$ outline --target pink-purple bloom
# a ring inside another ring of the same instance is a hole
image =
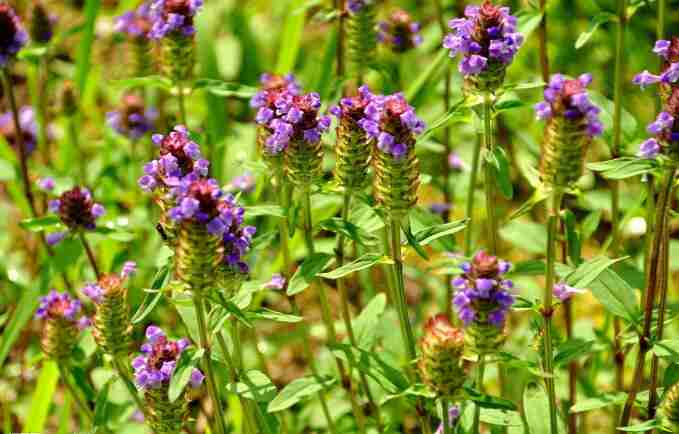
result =
[[[664,146],[669,146],[679,142],[679,122],[669,113],[664,111],[659,113],[654,122],[648,125],[647,129],[654,137],[648,139],[642,143],[639,149],[638,156],[642,158],[646,158],[650,159],[655,158],[660,154]]]
[[[464,162],[457,152],[451,152],[448,156],[448,162],[449,168],[455,171],[463,171],[465,168],[465,164]]]
[[[370,5],[372,4],[374,0],[348,0],[346,6],[347,11],[351,14],[353,15],[359,13],[365,6]]]
[[[21,131],[21,135],[27,156],[30,155],[36,148],[38,136],[38,129],[34,113],[32,108],[28,106],[24,106],[19,111],[19,126]],[[19,143],[12,112],[7,112],[0,114],[0,133],[13,148],[18,150]],[[48,134],[51,138],[52,131],[48,128]]]
[[[272,275],[271,280],[264,285],[265,288],[270,289],[277,290],[281,290],[285,289],[287,284],[287,280],[280,273],[276,273]]]
[[[146,329],[146,341],[141,347],[142,354],[133,359],[132,364],[136,385],[143,390],[157,389],[168,386],[176,368],[176,364],[183,351],[191,345],[188,339],[170,340],[159,327],[152,325]],[[200,370],[193,368],[189,382],[192,387],[200,387],[205,377]]]
[[[150,15],[152,22],[152,26],[148,36],[152,39],[161,39],[167,36],[176,35],[187,37],[194,35],[195,29],[193,21],[195,15],[203,5],[203,0],[152,0],[150,7]]]
[[[449,427],[454,428],[457,421],[461,414],[460,407],[456,405],[452,405],[448,407],[448,415]],[[442,421],[434,434],[444,434],[444,425]]]
[[[410,14],[402,10],[396,10],[384,21],[380,22],[378,28],[378,41],[384,44],[394,52],[398,53],[402,53],[412,49],[418,46],[422,43],[422,37],[420,33],[420,23],[413,20]]]
[[[123,96],[121,105],[117,110],[111,111],[106,114],[107,122],[110,127],[119,134],[124,136],[132,140],[138,140],[154,128],[158,114],[157,110],[151,107],[146,107],[143,98],[134,94],[128,94]]]
[[[37,183],[39,188],[43,191],[45,192],[49,192],[53,191],[56,185],[54,179],[54,178],[47,176],[49,177],[40,178]]]
[[[6,3],[0,3],[0,69],[5,68],[16,55],[19,51],[28,41],[28,35],[14,9]]]
[[[80,300],[72,297],[66,292],[59,292],[52,290],[46,295],[39,298],[39,306],[34,316],[39,319],[65,320],[81,326],[85,324],[80,322],[83,318],[81,313],[82,307]]]
[[[230,184],[232,188],[241,192],[246,193],[250,193],[254,191],[256,186],[255,177],[250,172],[246,172],[241,175],[235,177],[231,180]]]
[[[506,65],[510,64],[523,42],[524,38],[516,29],[517,21],[516,17],[511,15],[509,7],[498,7],[487,1],[480,6],[470,5],[465,8],[465,18],[458,18],[449,21],[448,26],[453,32],[446,35],[443,41],[443,46],[450,50],[450,57],[462,56],[458,69],[465,76],[482,74],[492,65]]]
[[[558,117],[573,121],[582,119],[586,119],[586,133],[592,137],[603,134],[603,125],[599,119],[600,108],[591,102],[586,87],[592,82],[591,74],[582,74],[576,79],[566,79],[562,74],[553,74],[544,92],[544,101],[535,105],[536,117],[541,120],[545,120]]]
[[[64,192],[56,199],[48,200],[48,210],[58,215],[61,221],[68,229],[68,231],[49,234],[46,241],[51,245],[56,244],[71,232],[86,230],[94,230],[96,227],[96,220],[105,214],[105,208],[100,203],[95,203],[89,190],[82,187],[77,186],[69,190]]]
[[[152,20],[150,3],[145,2],[135,9],[136,10],[126,12],[122,15],[116,18],[115,23],[115,30],[118,32],[124,33],[135,38],[146,38],[153,25]]]
[[[466,262],[461,265],[462,275],[452,280],[456,291],[452,301],[459,317],[466,326],[483,319],[479,317],[479,311],[488,312],[486,320],[491,324],[499,328],[503,328],[508,313],[515,300],[512,293],[513,285],[512,281],[504,278],[503,275],[509,271],[511,264],[496,257],[488,254],[480,250],[473,258],[471,262]]]
[[[568,285],[564,282],[561,282],[554,285],[553,290],[553,295],[562,302],[568,300],[577,294],[584,293],[585,291]]]
[[[665,60],[662,70],[658,75],[645,70],[635,76],[632,83],[639,85],[642,89],[649,85],[659,83],[663,85],[676,85],[679,81],[679,38],[675,37],[670,40],[660,40],[656,41],[653,52]]]

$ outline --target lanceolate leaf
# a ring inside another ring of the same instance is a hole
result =
[[[454,234],[464,229],[467,224],[467,219],[431,226],[417,231],[414,235],[415,240],[421,245],[426,245],[442,237],[449,236]]]
[[[168,390],[168,397],[170,402],[174,402],[180,396],[190,380],[192,371],[197,365],[204,352],[203,349],[193,352],[189,349],[182,352],[182,353],[177,361],[175,369],[171,378]]]
[[[110,81],[112,86],[122,88],[134,88],[138,87],[151,88],[157,88],[166,90],[170,90],[172,87],[172,82],[168,78],[158,75],[152,75],[150,76],[130,78]]]
[[[627,396],[627,394],[622,392],[617,392],[613,393],[609,393],[593,398],[581,400],[570,409],[570,413],[577,413],[586,412],[624,403]]]
[[[386,306],[386,298],[385,294],[379,294],[372,299],[358,316],[353,321],[353,329],[358,345],[361,349],[370,350],[376,341],[379,321],[383,314]]]
[[[21,227],[32,232],[38,232],[48,230],[54,230],[59,229],[63,227],[58,216],[54,215],[50,215],[43,217],[33,218],[22,220],[20,223],[20,227]]]
[[[259,402],[266,403],[273,400],[277,393],[277,389],[271,380],[263,372],[256,370],[251,370],[246,372],[240,382],[228,384],[227,388],[230,392],[235,393],[246,399],[253,400]]]
[[[28,432],[44,432],[45,425],[59,377],[59,370],[55,361],[47,360],[43,365],[40,371],[35,388],[26,420],[26,423],[21,431]]]
[[[310,285],[312,280],[326,267],[333,257],[332,255],[324,253],[316,253],[305,260],[296,271],[290,280],[287,291],[288,295],[291,296],[303,291]]]
[[[257,89],[253,87],[231,82],[227,82],[214,79],[200,79],[195,82],[194,87],[196,89],[203,89],[210,93],[218,96],[248,99],[255,95],[257,91]]]
[[[321,221],[318,226],[325,230],[341,234],[353,241],[357,242],[362,245],[374,244],[378,241],[378,237],[364,230],[360,227],[355,225],[340,218],[332,218]]]
[[[529,382],[526,386],[523,393],[523,406],[529,434],[542,434],[550,432],[550,413],[548,396],[543,386],[535,382]],[[557,415],[558,428],[559,434],[565,433],[563,422]]]
[[[361,270],[369,268],[379,263],[382,264],[388,264],[393,263],[389,257],[373,253],[368,253],[351,262],[330,272],[318,274],[319,277],[330,279],[337,279]]]
[[[607,12],[601,12],[594,16],[591,20],[589,29],[585,32],[581,33],[577,40],[576,39],[575,48],[578,49],[582,47],[586,44],[596,31],[600,25],[608,22],[617,20],[617,15]]]
[[[329,377],[318,378],[310,376],[296,379],[284,387],[278,395],[271,401],[267,407],[268,412],[275,412],[284,410],[291,407],[300,402],[307,399],[320,391],[324,388],[330,387],[337,380]]]
[[[608,179],[618,180],[646,174],[655,170],[659,167],[657,162],[653,159],[646,159],[631,157],[620,158],[596,163],[588,163],[587,168],[593,171],[600,172],[602,176]]]

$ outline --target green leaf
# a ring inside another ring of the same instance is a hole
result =
[[[422,259],[428,260],[429,257],[414,234],[412,233],[410,225],[403,225],[402,229],[406,237],[408,243],[416,252]]]
[[[534,9],[524,9],[517,14],[517,32],[520,33],[527,39],[532,32],[538,27],[542,19],[543,14],[540,10]]]
[[[543,386],[531,380],[525,387],[523,394],[523,406],[529,434],[544,434],[550,432],[550,412],[548,396]],[[558,430],[559,434],[565,433],[563,422],[557,414]]]
[[[333,385],[336,379],[330,377],[318,378],[310,376],[296,379],[284,387],[276,397],[267,405],[267,412],[275,412],[287,409],[317,393],[320,391]]]
[[[483,408],[516,411],[517,407],[513,402],[507,399],[489,395],[478,391],[478,390],[465,386],[464,389],[470,400],[477,404],[479,406]]]
[[[42,58],[44,58],[48,51],[47,46],[43,45],[28,45],[20,51],[17,55],[17,59],[26,61],[33,64],[38,64]]]
[[[166,90],[170,90],[173,86],[171,80],[165,77],[158,75],[149,75],[151,76],[136,77],[110,81],[110,83],[113,87],[126,89],[133,88],[157,88]]]
[[[147,293],[144,300],[135,313],[132,317],[131,322],[133,324],[139,323],[144,320],[144,318],[150,314],[162,298],[162,291],[151,293]]]
[[[49,215],[42,217],[25,219],[20,222],[20,227],[24,229],[28,230],[32,232],[38,232],[48,230],[54,230],[64,228],[58,216],[54,215]]]
[[[500,230],[501,237],[509,241],[518,248],[524,249],[528,252],[536,254],[543,254],[545,250],[547,239],[546,231],[544,226],[535,222],[526,220],[512,220],[503,226]]]
[[[334,256],[326,253],[316,253],[306,258],[296,271],[290,280],[287,291],[287,294],[291,296],[299,293],[305,290],[310,285],[312,280],[326,267],[333,257]]]
[[[414,235],[415,241],[416,239],[419,245],[427,245],[436,240],[443,237],[452,235],[466,228],[467,224],[467,219],[445,223],[427,227],[417,231]]]
[[[271,216],[281,218],[285,218],[285,211],[280,206],[272,205],[260,205],[256,206],[252,206],[244,207],[246,219],[247,218],[263,216]]]
[[[449,110],[433,122],[431,124],[418,138],[416,144],[424,141],[435,131],[448,125],[454,120],[462,118],[467,109],[466,103],[469,101],[465,98],[462,98],[452,105]]]
[[[577,223],[575,214],[571,210],[567,209],[562,212],[562,218],[564,223],[569,257],[574,264],[579,264],[581,261],[581,239],[576,226]]]
[[[659,421],[655,420],[656,419],[652,419],[644,422],[633,425],[631,425],[624,427],[619,427],[615,428],[619,431],[630,432],[651,432],[655,429],[661,429],[665,431]]]
[[[543,189],[537,188],[533,193],[529,199],[523,204],[508,217],[507,221],[511,221],[516,219],[528,213],[536,206],[545,200],[549,197],[549,193]]]
[[[179,398],[190,380],[193,369],[196,367],[200,359],[204,353],[204,349],[193,352],[190,350],[186,350],[182,352],[176,364],[175,369],[170,380],[168,391],[168,399],[172,402]]]
[[[576,49],[580,49],[586,44],[596,31],[600,25],[604,24],[611,21],[617,21],[617,17],[615,14],[608,12],[600,12],[592,18],[590,22],[590,26],[587,31],[580,34],[576,41],[575,46]]]
[[[624,257],[613,259],[603,256],[599,256],[583,263],[565,277],[564,279],[568,285],[581,289],[588,288],[591,283],[596,280],[601,273],[616,263],[628,259]]]
[[[335,356],[347,361],[351,365],[371,378],[381,386],[386,391],[390,393],[401,393],[411,386],[409,380],[402,372],[402,370],[387,363],[378,353],[357,348],[347,344],[330,344],[329,346]]]
[[[365,307],[357,317],[353,320],[353,328],[356,340],[360,349],[370,350],[376,342],[379,323],[386,307],[386,295],[382,293],[374,297]]]
[[[449,59],[449,51],[446,49],[440,49],[435,58],[429,62],[429,66],[419,75],[411,81],[412,84],[408,87],[405,93],[406,100],[407,100],[412,104],[417,105],[415,101],[419,99],[421,95],[426,89],[431,87],[426,85],[431,82],[432,79],[438,76],[440,71]]]
[[[319,225],[322,229],[343,235],[343,236],[364,246],[374,244],[379,241],[378,237],[366,231],[350,222],[344,220],[340,218],[332,217],[334,218],[327,219],[320,222]]]
[[[92,48],[95,36],[96,20],[100,10],[101,0],[86,0],[84,13],[85,19],[85,24],[80,39],[80,44],[78,48],[76,60],[76,70],[75,75],[80,99],[84,95],[86,83],[90,73]]]
[[[111,418],[111,408],[108,401],[108,397],[110,389],[111,384],[114,380],[115,376],[106,381],[106,382],[97,395],[95,403],[94,426],[95,428],[100,427],[106,427],[107,423]]]
[[[563,366],[580,357],[590,353],[595,342],[594,340],[585,340],[577,338],[574,338],[563,343],[557,347],[557,351],[554,357],[554,362],[555,366]]]
[[[497,116],[498,113],[509,110],[528,106],[527,102],[517,99],[507,99],[505,100],[501,100],[497,102],[494,106],[494,110],[495,112],[494,116]]]
[[[511,180],[509,160],[506,155],[506,151],[500,146],[496,146],[493,151],[492,155],[488,153],[486,157],[487,164],[491,164],[494,174],[495,182],[501,194],[507,199],[511,199],[513,196],[513,186]]]
[[[493,409],[482,409],[480,418],[481,422],[492,425],[499,426],[512,426],[519,427],[524,425],[520,414],[516,411],[512,411]]]
[[[674,363],[679,362],[679,339],[666,339],[655,343],[652,348],[652,350],[656,355],[658,357],[667,359]]]
[[[253,311],[248,311],[244,313],[246,317],[251,320],[269,320],[277,322],[288,323],[296,323],[301,321],[305,318],[298,316],[275,311],[267,308],[260,308]]]
[[[502,86],[502,91],[507,91],[514,90],[512,91],[521,90],[526,90],[538,88],[543,88],[546,83],[541,80],[534,80],[534,81],[514,83],[507,84]]]
[[[649,173],[656,170],[659,166],[655,159],[646,159],[631,157],[623,157],[617,159],[594,163],[587,164],[587,168],[593,171],[600,172],[604,178],[615,180],[624,179]]]
[[[194,89],[202,89],[210,93],[218,96],[245,99],[249,99],[257,93],[257,88],[238,83],[230,82],[214,79],[198,79],[194,84]]]
[[[615,405],[619,405],[625,402],[627,394],[623,392],[615,392],[603,394],[597,397],[581,400],[575,405],[570,408],[570,413],[581,413],[604,408]]]
[[[369,268],[377,264],[391,264],[392,262],[389,257],[374,253],[367,253],[353,261],[342,266],[330,272],[317,274],[320,277],[330,279],[338,279],[355,272]]]
[[[597,229],[601,219],[602,213],[601,209],[593,211],[584,218],[581,224],[581,235],[582,239],[589,239],[594,233]]]
[[[304,4],[304,0],[289,0],[285,9],[288,13],[283,24],[283,29],[280,36],[278,50],[279,54],[275,71],[280,74],[288,73],[294,70],[301,42],[305,20],[305,13],[295,13],[294,11]]]
[[[277,389],[269,377],[260,371],[256,370],[249,370],[244,374],[244,378],[240,382],[228,384],[226,387],[228,391],[237,394],[243,398],[256,401],[257,402],[267,403],[273,400],[277,393]]]
[[[21,431],[28,432],[45,432],[45,424],[56,388],[57,383],[59,376],[59,372],[56,361],[46,360],[41,369],[37,381],[26,420],[27,421]]]
[[[99,234],[109,239],[121,242],[130,242],[134,240],[136,236],[132,233],[124,230],[118,227],[98,226],[91,232]]]

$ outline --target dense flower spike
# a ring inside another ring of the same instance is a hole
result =
[[[452,19],[447,25],[455,32],[445,36],[443,46],[450,50],[450,57],[454,57],[461,53],[462,57],[458,67],[459,71],[465,76],[467,84],[480,91],[495,91],[503,83],[506,68],[512,61],[523,42],[523,36],[516,30],[517,18],[510,14],[509,7],[499,7],[486,0],[481,6],[470,5],[465,8],[465,18]]]
[[[30,37],[33,42],[41,44],[47,44],[52,39],[53,33],[53,28],[57,18],[48,14],[47,10],[41,2],[35,2],[32,11],[30,30]]]
[[[420,342],[421,354],[418,365],[423,382],[436,392],[439,398],[456,399],[461,392],[462,386],[467,379],[463,358],[465,340],[463,331],[452,326],[445,314],[439,314],[430,318],[426,323],[424,334]]]
[[[592,138],[601,135],[603,131],[603,126],[599,119],[600,109],[590,101],[587,89],[592,80],[591,74],[583,74],[576,79],[567,79],[560,74],[555,74],[551,78],[547,87],[544,91],[544,101],[535,105],[536,118],[547,121],[542,148],[541,171],[542,180],[549,185],[561,187],[566,187],[577,181],[582,173],[585,156]]]
[[[126,355],[130,347],[132,327],[127,300],[127,289],[124,284],[126,279],[134,272],[136,266],[135,262],[126,262],[120,274],[110,274],[102,276],[98,282],[86,285],[81,291],[92,300],[96,307],[96,312],[93,319],[93,334],[98,345],[108,354],[115,357],[120,354]]]
[[[81,314],[82,307],[80,301],[71,297],[68,293],[60,293],[52,290],[48,295],[41,297],[39,306],[35,314],[35,318],[44,320],[44,325],[42,331],[41,346],[45,354],[49,357],[57,360],[66,358],[70,356],[77,343],[77,338],[80,330],[88,326],[89,319]]]
[[[146,329],[146,341],[141,347],[142,354],[131,361],[136,384],[144,393],[144,397],[147,404],[148,422],[154,432],[161,434],[168,434],[180,432],[187,414],[187,399],[185,395],[170,403],[168,395],[169,384],[175,370],[177,362],[181,354],[190,344],[189,339],[170,340],[159,327],[152,325]],[[190,383],[191,387],[198,387],[202,384],[204,377],[201,371],[194,368],[191,374]]]
[[[25,106],[19,110],[19,123],[25,149],[27,155],[29,155],[36,149],[38,134],[38,129],[33,110],[31,107]],[[0,113],[0,133],[5,139],[9,145],[18,150],[18,139],[13,116],[11,112]],[[51,132],[48,128],[48,134]]]
[[[472,260],[461,265],[462,275],[453,280],[453,285],[456,289],[453,300],[453,304],[460,318],[467,328],[466,336],[471,347],[476,352],[481,354],[496,350],[504,339],[503,331],[507,315],[514,302],[514,297],[511,292],[513,288],[513,282],[502,277],[512,267],[509,263],[487,253],[483,251],[479,251]]]
[[[115,30],[128,35],[132,46],[134,65],[134,71],[136,76],[145,76],[151,74],[152,70],[152,63],[151,46],[149,42],[148,35],[153,25],[151,13],[151,8],[149,3],[144,3],[136,9],[125,13],[117,18],[115,24]]]
[[[389,16],[387,20],[380,22],[379,26],[378,39],[381,43],[385,44],[389,49],[396,53],[402,53],[410,50],[420,45],[422,41],[422,37],[420,34],[420,26],[419,22],[414,21],[410,15],[406,11],[400,10],[396,10]]]
[[[60,195],[58,199],[53,199],[48,202],[49,211],[57,214],[62,222],[69,229],[66,231],[48,235],[48,242],[54,244],[62,239],[66,236],[68,231],[75,232],[86,230],[92,230],[96,228],[96,220],[105,214],[105,208],[100,204],[93,201],[91,194],[88,189],[77,186],[70,190],[66,191]]]
[[[134,94],[128,94],[123,96],[119,110],[107,112],[107,121],[109,126],[118,133],[132,140],[138,140],[154,128],[155,121],[158,117],[158,113],[154,108],[146,107],[143,98]]]
[[[376,97],[372,94],[367,86],[363,85],[359,89],[359,94],[353,97],[343,98],[338,105],[331,107],[330,111],[338,120],[336,135],[337,139],[335,148],[336,154],[336,166],[335,173],[338,180],[345,188],[352,190],[364,187],[368,179],[368,171],[374,139],[367,135],[360,125],[366,121],[371,122],[366,113],[366,107],[376,107],[373,103]]]
[[[376,5],[374,0],[349,0],[346,4],[348,15],[346,23],[347,39],[347,56],[350,64],[353,71],[358,77],[362,77],[369,64],[374,61],[377,43],[376,20],[377,10]]]
[[[664,100],[668,99],[673,89],[679,86],[679,37],[674,37],[670,40],[657,40],[653,52],[664,59],[661,72],[657,75],[645,70],[634,77],[633,82],[642,88],[659,82]]]
[[[638,155],[642,158],[655,158],[661,154],[666,155],[675,160],[679,159],[679,116],[673,115],[663,110],[657,117],[655,121],[648,125],[647,131],[655,136],[642,143],[639,149]],[[679,109],[676,113],[679,115]],[[679,97],[679,90],[677,94]]]
[[[675,384],[666,392],[663,404],[660,410],[660,417],[663,427],[674,433],[679,431],[679,383]]]
[[[375,170],[374,187],[377,201],[390,212],[404,213],[417,203],[417,191],[419,184],[419,163],[415,154],[415,136],[423,132],[425,125],[415,114],[414,110],[407,102],[401,93],[382,97],[375,97],[371,103],[365,108],[365,117],[357,122],[370,138],[374,139],[376,145],[374,153],[373,164]]]
[[[28,42],[28,35],[15,12],[10,5],[4,2],[0,4],[0,69],[5,68],[20,50]]]

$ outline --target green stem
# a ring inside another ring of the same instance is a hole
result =
[[[231,332],[233,347],[235,355],[232,359],[233,363],[235,363],[236,377],[237,381],[243,381],[244,376],[243,353],[242,349],[240,327],[237,320],[233,320],[232,323]],[[257,428],[264,429],[268,434],[270,431],[268,424],[263,419],[259,407],[255,402],[252,406],[249,400],[243,399],[242,404],[246,418],[245,419],[249,430],[254,433],[258,432]],[[225,344],[223,348],[226,348]]]
[[[448,407],[450,406],[450,402],[446,399],[441,399],[440,402],[441,410],[442,414],[443,434],[453,434],[454,430],[449,416]]]
[[[79,159],[79,181],[82,185],[86,183],[86,165],[87,159],[83,149],[80,145],[77,118],[80,114],[76,113],[67,117],[68,136],[70,143],[70,147],[77,150]]]
[[[78,234],[80,240],[82,244],[88,258],[90,264],[96,276],[97,280],[101,277],[98,267],[96,259],[92,250],[89,244],[86,239],[83,231],[79,231]]]
[[[562,202],[563,192],[557,188],[551,194],[548,212],[547,232],[546,279],[543,297],[543,302],[542,313],[544,324],[544,346],[543,365],[545,373],[545,382],[549,401],[551,434],[558,434],[557,415],[557,408],[553,362],[553,348],[551,328],[552,326],[552,317],[554,312],[553,305],[553,289],[556,277],[555,271],[557,238],[559,214]]]
[[[488,161],[484,161],[484,185],[486,201],[486,208],[488,224],[488,245],[489,253],[493,255],[497,254],[498,246],[498,224],[496,214],[496,210],[497,204],[495,200],[495,184],[494,179],[495,175],[493,167]],[[494,152],[494,132],[492,118],[493,96],[489,93],[485,95],[483,107],[484,140],[485,154],[491,156]]]
[[[337,288],[340,296],[341,312],[349,340],[352,346],[359,349],[359,346],[354,333],[344,277],[337,280]],[[367,378],[364,372],[359,371],[359,377],[360,381],[376,420],[378,430],[381,434],[384,430],[380,407],[376,404],[368,383]],[[337,233],[337,242],[335,251],[337,267],[343,266],[344,262],[344,250],[345,236],[340,232]],[[351,198],[351,190],[346,190],[344,194],[342,213],[342,220],[348,223],[350,210]],[[353,395],[355,392],[353,386],[349,392]]]
[[[180,118],[182,125],[186,126],[187,119],[185,103],[185,99],[183,82],[178,82],[176,86],[177,86],[178,97],[178,101],[180,112]]]
[[[545,83],[549,83],[549,58],[548,58],[547,16],[546,8],[547,0],[540,0],[539,4],[542,17],[540,22],[538,35],[539,39],[539,55],[541,67],[541,72],[542,78]]]
[[[473,152],[472,162],[466,201],[466,217],[468,222],[467,224],[465,242],[464,255],[468,258],[472,252],[472,245],[474,233],[474,227],[476,222],[474,218],[475,202],[475,190],[478,180],[478,171],[480,163],[481,145],[481,138],[479,137],[475,144]]]
[[[221,349],[221,352],[227,368],[228,380],[231,384],[240,381],[240,377],[235,367],[235,363],[231,355],[222,331],[216,334],[217,341]],[[253,418],[246,407],[248,405],[247,400],[239,395],[238,398],[245,416],[244,421],[244,431],[247,433],[257,433],[253,428],[251,418]]]
[[[204,352],[202,363],[205,373],[208,392],[215,408],[216,416],[216,420],[217,434],[226,434],[226,429],[224,413],[216,383],[213,365],[212,365],[210,345],[207,332],[207,326],[204,301],[202,297],[198,292],[200,288],[194,288],[193,300],[199,332],[200,345]]]
[[[57,361],[59,371],[65,387],[80,410],[90,424],[94,424],[94,413],[86,401],[77,389],[71,382],[71,378],[67,369],[67,364],[63,361]]]
[[[112,362],[114,367],[128,390],[128,392],[132,397],[139,410],[147,417],[146,406],[139,395],[139,392],[135,386],[131,378],[130,372],[125,363],[121,359],[120,355],[113,355],[112,358]]]
[[[484,384],[485,365],[486,361],[485,358],[485,354],[479,354],[478,363],[476,369],[476,378],[475,380],[476,386],[481,393],[484,389],[483,382]],[[474,407],[474,416],[472,428],[472,434],[480,434],[480,406],[475,404]]]

